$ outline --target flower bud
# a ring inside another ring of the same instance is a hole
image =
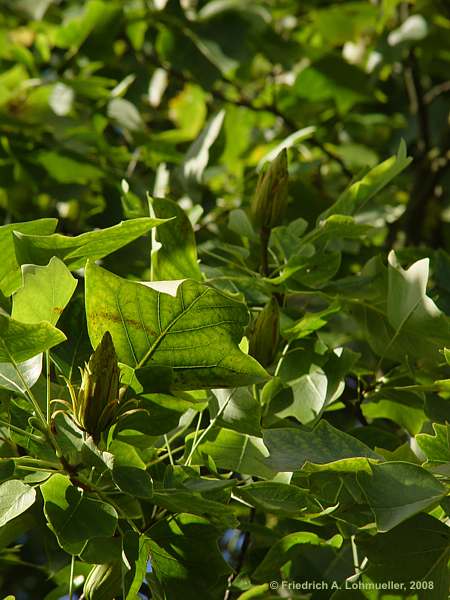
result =
[[[281,224],[287,206],[288,198],[288,180],[287,157],[286,149],[283,149],[271,163],[266,171],[260,175],[256,188],[251,207],[251,213],[252,219],[255,225],[269,229]]]
[[[279,338],[279,307],[276,299],[272,298],[266,305],[254,321],[249,336],[249,354],[255,358],[261,365],[265,367],[270,365],[274,360],[277,353]]]
[[[101,433],[113,422],[119,402],[119,372],[116,353],[110,333],[106,332],[97,348],[92,355],[82,371],[82,381],[74,409],[76,419],[82,428],[93,436],[94,440],[98,440]]]

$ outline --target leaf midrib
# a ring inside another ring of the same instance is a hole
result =
[[[194,299],[188,307],[183,310],[168,324],[164,330],[161,330],[158,336],[144,356],[136,365],[136,370],[144,366],[154,353],[161,342],[174,325],[194,307],[211,289],[207,288],[198,296]],[[157,292],[158,296],[158,322],[160,323],[159,309],[161,292]],[[141,315],[139,315],[141,323],[145,330],[145,326],[141,318]],[[128,331],[125,324],[124,325],[128,337]],[[184,302],[181,303],[184,307]]]

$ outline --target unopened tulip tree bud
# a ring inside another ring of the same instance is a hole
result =
[[[251,207],[251,214],[254,225],[264,228],[270,229],[281,224],[287,206],[288,198],[288,172],[287,153],[284,148],[277,156],[266,171],[260,175]]]
[[[74,412],[76,420],[85,431],[91,434],[96,441],[100,438],[100,434],[113,422],[119,402],[119,372],[116,353],[110,333],[106,332],[97,348],[92,355],[82,371],[82,381],[80,389],[75,401]]]
[[[256,318],[251,329],[249,336],[249,354],[257,360],[262,366],[266,367],[273,363],[276,356],[279,340],[279,307],[276,299],[272,298],[266,305]]]

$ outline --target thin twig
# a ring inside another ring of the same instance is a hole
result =
[[[234,571],[228,579],[228,583],[223,600],[230,600],[231,596],[231,589],[234,582],[239,575],[242,569],[244,564],[247,551],[249,547],[250,541],[250,531],[243,531],[244,538],[238,559],[236,567]],[[256,511],[253,506],[250,511],[248,522],[251,523],[253,522],[255,517]]]

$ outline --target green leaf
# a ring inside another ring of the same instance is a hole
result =
[[[14,460],[9,459],[5,458],[0,458],[0,481],[2,482],[12,477],[15,471],[15,464]]]
[[[152,280],[177,280],[187,278],[201,281],[202,277],[197,260],[197,253],[194,233],[189,219],[181,207],[173,201],[167,199],[155,198],[151,202],[156,217],[163,219],[175,218],[159,226],[155,233],[156,243],[152,251]]]
[[[288,136],[260,159],[257,166],[257,170],[260,171],[266,162],[272,162],[284,149],[288,149],[313,136],[316,131],[316,127],[312,126],[309,126],[296,131]]]
[[[381,583],[390,581],[404,583],[409,590],[411,581],[425,583],[423,598],[430,600],[440,600],[447,597],[450,581],[450,573],[447,566],[450,555],[450,536],[448,526],[437,519],[427,514],[419,514],[386,533],[379,535],[357,539],[357,546],[369,560],[368,567],[365,571],[368,581]]]
[[[144,535],[139,535],[135,531],[127,532],[123,538],[123,551],[122,556],[123,562],[128,568],[124,578],[124,581],[126,593],[123,600],[134,600],[139,597],[138,592],[141,587],[145,577],[150,548],[148,538]]]
[[[145,464],[140,457],[134,447],[121,441],[115,440],[107,450],[113,455],[112,477],[114,482],[120,490],[139,498],[151,498],[153,491],[153,484],[151,476],[145,471]]]
[[[221,110],[209,120],[198,137],[189,148],[182,165],[181,175],[187,187],[197,187],[202,180],[204,172],[209,162],[209,154],[210,150],[220,133],[225,115],[225,111]]]
[[[95,348],[107,330],[111,333],[119,360],[132,367],[153,366],[168,367],[173,370],[174,387],[189,389],[205,387],[230,387],[250,384],[263,380],[266,376],[264,369],[253,359],[240,351],[237,345],[241,339],[248,317],[247,308],[239,300],[213,288],[191,280],[180,283],[175,282],[176,296],[157,290],[162,287],[157,283],[146,285],[122,279],[90,262],[86,269],[86,306],[89,334],[92,343]]]
[[[404,462],[388,462],[376,465],[370,465],[372,473],[361,472],[357,475],[359,483],[375,516],[377,527],[380,532],[386,532],[417,513],[430,508],[439,502],[446,495],[446,488],[432,475],[420,466]]]
[[[260,437],[252,436],[225,429],[213,428],[205,437],[194,454],[192,464],[209,464],[202,456],[211,457],[217,467],[245,474],[257,476],[270,479],[275,475],[276,471],[272,469],[266,464],[268,453],[263,441]]]
[[[209,402],[209,410],[212,419],[216,417],[220,410],[222,411],[216,422],[217,425],[246,434],[257,436],[261,436],[261,428],[260,424],[261,416],[261,407],[259,402],[254,396],[252,390],[247,387],[241,387],[232,389],[222,389],[212,390],[214,395]]]
[[[301,70],[294,85],[294,91],[300,98],[304,98],[313,104],[327,100],[334,100],[340,112],[347,112],[354,104],[368,99],[367,78],[362,70],[345,62],[342,57],[329,54]]]
[[[233,494],[265,512],[283,515],[298,515],[307,510],[312,500],[304,491],[294,485],[277,482],[264,482],[262,481],[236,488]],[[317,505],[317,510],[320,510],[319,505]]]
[[[323,310],[315,312],[307,313],[299,320],[282,332],[284,337],[291,341],[309,336],[312,333],[325,326],[328,321],[327,317],[332,317],[330,316],[340,311],[341,307],[336,301]]]
[[[363,403],[361,407],[363,415],[368,419],[389,419],[405,428],[413,436],[417,434],[421,429],[427,418],[422,408],[407,405],[399,402],[391,401],[387,399],[376,402],[371,402]]]
[[[0,362],[4,362],[21,363],[54,346],[64,341],[66,337],[61,331],[57,329],[48,322],[44,321],[37,323],[22,323],[13,319],[7,315],[0,314]]]
[[[18,261],[22,264],[31,263],[35,264],[46,265],[52,257],[56,256],[65,262],[68,267],[73,270],[84,267],[87,259],[97,260],[108,255],[145,234],[154,227],[164,222],[163,220],[144,217],[121,222],[109,228],[85,233],[78,236],[70,237],[59,234],[47,235],[27,235],[16,232],[14,241]]]
[[[308,243],[320,241],[323,242],[332,239],[360,239],[367,233],[372,230],[372,226],[356,222],[354,218],[345,214],[339,214],[333,213],[328,215],[318,222],[317,227],[303,238],[302,243]]]
[[[433,363],[440,358],[439,351],[450,338],[450,321],[426,294],[428,275],[428,259],[422,259],[415,263],[407,270],[403,270],[398,264],[395,254],[391,251],[387,270],[378,258],[371,259],[363,269],[360,279],[363,289],[352,288],[350,300],[353,314],[360,322],[369,343],[376,354],[384,358],[390,358],[397,361],[404,361],[406,357],[414,358],[422,363]],[[354,297],[357,302],[351,302]]]
[[[104,564],[110,562],[121,561],[122,547],[121,539],[118,537],[99,537],[88,540],[85,546],[80,554],[80,558],[87,563],[96,564]]]
[[[21,285],[21,274],[19,265],[16,260],[14,243],[13,232],[19,232],[25,234],[47,235],[53,233],[57,225],[57,220],[52,218],[35,220],[22,223],[16,223],[0,226],[0,255],[2,258],[0,265],[0,289],[5,296],[9,296],[14,291]]]
[[[2,527],[7,523],[24,512],[34,504],[36,497],[36,493],[35,489],[19,480],[10,480],[0,484],[0,527]]]
[[[152,590],[158,581],[161,586],[167,598],[182,598],[186,600],[216,600],[223,597],[226,583],[225,579],[230,570],[219,551],[217,544],[219,533],[206,519],[186,514],[181,514],[159,522],[152,527],[149,546],[153,572],[150,576]]]
[[[406,145],[403,140],[399,147],[397,155],[391,157],[382,163],[372,169],[360,180],[350,185],[348,189],[343,192],[332,206],[319,216],[319,221],[325,219],[331,215],[353,215],[362,209],[367,202],[371,199],[387,185],[412,162],[412,158],[407,157]]]
[[[315,464],[328,464],[355,457],[367,459],[380,459],[381,457],[357,439],[333,427],[326,420],[321,420],[317,426],[311,430],[289,427],[263,430],[263,436],[264,442],[269,451],[270,455],[266,462],[269,467],[276,471],[294,471],[300,468],[307,462]]]
[[[265,582],[271,579],[277,579],[280,575],[283,565],[295,559],[297,551],[305,546],[314,546],[328,544],[315,533],[304,531],[305,532],[292,533],[283,537],[274,544],[272,546],[256,569],[253,573],[252,578],[258,582]]]
[[[307,424],[316,419],[321,413],[325,405],[327,397],[327,391],[328,383],[326,374],[320,369],[289,382],[289,387],[276,396],[278,402],[292,398],[287,407],[283,408],[274,407],[273,410],[275,415],[280,418],[295,417],[301,424]]]
[[[119,437],[121,432],[127,430],[133,430],[149,436],[158,436],[168,432],[176,428],[183,412],[190,408],[195,406],[187,400],[183,400],[167,394],[151,394],[140,397],[138,407],[140,410],[127,416],[121,417],[116,427]]]
[[[196,515],[207,517],[212,524],[219,528],[232,528],[237,526],[237,521],[233,507],[204,497],[200,493],[179,489],[159,489],[154,491],[152,499],[153,503],[164,508],[173,513],[177,513],[184,512]]]
[[[56,45],[63,48],[69,48],[74,52],[78,49],[95,28],[102,24],[104,26],[111,20],[113,16],[117,16],[117,6],[113,3],[109,4],[100,0],[88,0],[84,5],[81,12],[76,11],[74,15],[66,20],[56,31],[55,40]]]
[[[63,262],[54,256],[47,266],[26,265],[22,266],[23,280],[23,285],[13,296],[12,318],[25,323],[36,323],[40,321],[47,321],[55,325],[76,289],[77,282]]]
[[[320,289],[337,273],[341,264],[341,251],[331,252],[324,252],[318,252],[306,260],[304,267],[294,274],[294,281],[315,289]]]
[[[257,239],[257,235],[249,218],[244,210],[240,209],[234,209],[229,212],[228,218],[228,228],[235,233],[244,238],[248,238],[253,241]]]
[[[109,118],[120,127],[135,133],[145,129],[145,125],[140,113],[135,104],[123,98],[113,98],[108,104],[107,113]]]
[[[391,344],[400,336],[406,337],[406,343],[413,348],[419,339],[427,343],[421,343],[420,348],[416,349],[423,356],[428,348],[434,344],[441,347],[450,339],[450,320],[441,312],[433,301],[426,294],[429,271],[429,259],[423,259],[416,262],[408,269],[404,270],[398,263],[395,253],[391,251],[388,258],[389,263],[388,270],[387,318],[395,331]],[[409,337],[414,336],[415,340]]]
[[[0,387],[24,395],[27,389],[32,387],[38,380],[42,370],[42,353],[41,353],[23,362],[17,363],[17,366],[7,362],[0,363]]]
[[[70,554],[77,554],[81,552],[88,540],[99,537],[112,536],[115,531],[118,517],[115,509],[110,505],[95,498],[89,497],[86,492],[72,485],[69,478],[63,475],[54,474],[41,487],[42,494],[44,499],[44,513],[52,530],[55,534],[61,547]]]
[[[85,185],[99,180],[104,177],[104,172],[100,169],[88,163],[79,161],[52,151],[41,151],[36,154],[34,159],[38,164],[42,165],[52,178],[61,183],[77,183],[81,185]]]
[[[423,434],[416,435],[416,440],[420,448],[425,454],[427,457],[427,462],[433,464],[444,464],[450,462],[450,427],[448,424],[444,425],[433,423],[433,427],[435,435]]]

